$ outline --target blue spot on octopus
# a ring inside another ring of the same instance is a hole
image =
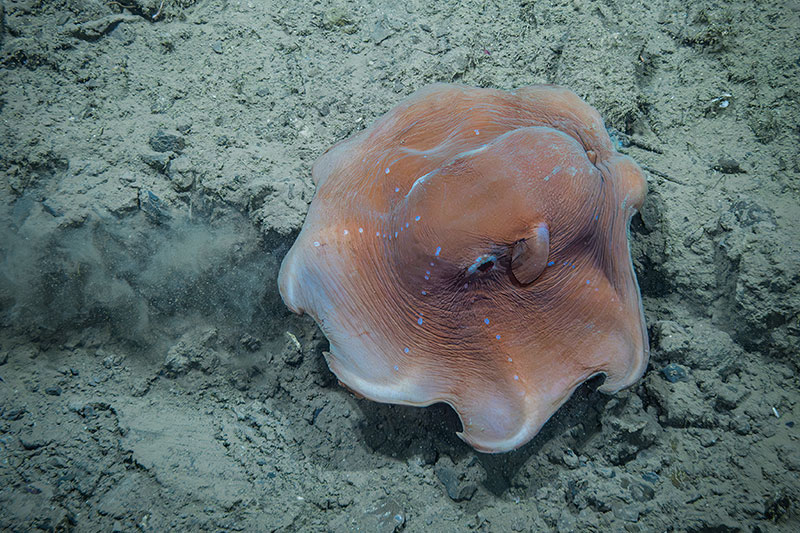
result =
[[[648,361],[649,349],[640,295],[629,251],[629,223],[644,201],[647,186],[640,168],[629,158],[616,152],[598,113],[570,90],[554,86],[530,86],[511,92],[438,83],[417,91],[365,130],[333,146],[317,160],[311,173],[317,189],[301,232],[282,263],[278,283],[283,300],[293,312],[311,314],[331,343],[326,363],[344,386],[373,401],[419,406],[445,402],[454,408],[463,424],[459,436],[479,451],[495,453],[516,449],[531,440],[581,383],[598,374],[606,375],[600,390],[611,393],[632,385],[642,376]]]

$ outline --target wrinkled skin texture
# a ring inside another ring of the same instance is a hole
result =
[[[375,401],[421,406],[444,401],[456,410],[464,427],[459,436],[481,452],[504,452],[527,443],[582,382],[599,373],[607,374],[601,390],[612,392],[633,384],[642,374],[648,361],[648,345],[640,298],[627,242],[630,218],[642,206],[647,184],[635,162],[615,152],[598,113],[569,90],[551,86],[533,86],[510,92],[436,84],[417,92],[364,131],[332,147],[314,164],[313,175],[317,190],[301,232],[282,265],[278,281],[283,299],[294,312],[311,314],[330,341],[329,367],[346,387]]]

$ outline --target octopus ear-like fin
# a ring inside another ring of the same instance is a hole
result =
[[[531,235],[514,243],[511,255],[511,274],[516,281],[523,286],[532,284],[541,274],[548,263],[550,243],[548,225],[544,222],[540,222],[535,226]]]

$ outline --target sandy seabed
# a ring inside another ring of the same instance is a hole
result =
[[[2,0],[0,46],[0,529],[11,531],[611,531],[763,532],[800,530],[800,467],[798,381],[800,334],[800,55],[800,4],[787,2],[571,1],[327,2],[187,0]],[[651,364],[639,385],[610,397],[584,385],[533,441],[513,454],[480,455],[457,439],[458,418],[445,406],[416,409],[360,401],[339,386],[320,355],[328,344],[310,319],[289,314],[276,290],[277,268],[302,223],[313,193],[309,167],[330,145],[365,127],[417,88],[438,81],[508,89],[541,82],[567,85],[599,110],[615,139],[646,171],[650,193],[630,237],[652,345]]]

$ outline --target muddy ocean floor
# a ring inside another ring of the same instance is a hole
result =
[[[800,4],[793,2],[588,1],[300,2],[197,0],[2,0],[0,45],[0,529],[10,531],[621,531],[756,532],[800,530],[800,408],[798,386],[800,334],[800,54]],[[616,140],[646,170],[650,193],[632,228],[632,252],[642,291],[652,347],[651,365],[639,385],[611,397],[595,392],[597,382],[585,385],[532,442],[516,452],[493,456],[477,453],[457,439],[458,419],[448,407],[406,408],[359,400],[338,385],[321,357],[328,344],[310,319],[289,314],[276,289],[277,268],[300,227],[312,195],[311,164],[327,147],[363,128],[417,88],[437,80],[508,89],[538,82],[568,85],[600,111]]]

